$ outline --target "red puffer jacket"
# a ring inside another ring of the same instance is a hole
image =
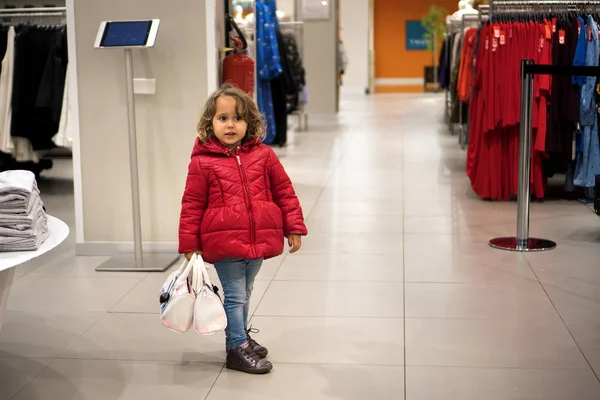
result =
[[[235,154],[215,140],[205,143],[197,140],[193,151],[183,198],[179,230],[179,253],[202,250],[204,261],[211,263],[227,258],[267,259],[282,254],[284,249],[284,237],[291,234],[306,235],[307,231],[304,221],[302,210],[289,177],[272,149],[258,141],[246,143],[238,148]]]

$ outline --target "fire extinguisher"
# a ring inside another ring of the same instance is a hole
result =
[[[247,42],[243,34],[232,17],[227,15],[229,22],[239,35],[239,39],[235,38],[231,38],[234,44],[232,53],[228,55],[224,58],[222,75],[223,83],[229,83],[241,89],[251,97],[254,95],[255,77],[255,61],[248,55],[247,46]]]

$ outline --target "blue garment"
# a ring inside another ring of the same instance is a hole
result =
[[[276,35],[275,24],[271,15],[275,15],[276,9],[272,11],[268,5],[271,0],[258,0],[255,5],[256,11],[256,31],[257,71],[258,78],[257,93],[257,98],[258,108],[265,117],[267,128],[266,136],[264,140],[264,144],[272,144],[276,136],[276,129],[273,104],[271,91],[270,80],[277,77],[282,73],[282,69]]]
[[[248,340],[247,335],[250,297],[251,297],[255,279],[263,263],[262,259],[249,260],[243,259],[226,259],[214,263],[224,294],[224,307],[228,323],[225,331],[226,335],[226,349],[229,350],[235,349],[245,344]]]
[[[577,153],[574,183],[575,185],[585,187],[591,187],[595,186],[595,176],[600,174],[600,145],[598,135],[598,115],[595,98],[596,77],[584,77],[585,82],[581,89],[580,98],[580,119],[579,123],[582,128],[582,151]],[[600,54],[600,43],[598,39],[598,27],[593,18],[588,15],[588,24],[592,29],[592,40],[587,42],[586,60],[585,66],[598,66]]]
[[[587,28],[584,21],[582,17],[578,17],[578,22],[581,27],[577,43],[576,51],[573,62],[573,66],[584,66],[586,61],[587,39]],[[572,76],[572,83],[581,86],[583,86],[586,77],[576,76]]]
[[[269,9],[270,18],[273,25],[274,29],[280,29],[280,26],[277,17],[276,10],[277,12],[277,7],[276,0],[265,0],[265,2]]]

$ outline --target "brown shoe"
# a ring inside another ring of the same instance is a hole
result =
[[[258,355],[262,358],[265,358],[268,354],[268,349],[265,347],[257,343],[250,335],[250,333],[258,333],[260,332],[256,329],[252,329],[252,327],[246,331],[248,339],[249,347]]]
[[[273,367],[272,363],[265,359],[260,358],[248,345],[246,348],[240,347],[229,351],[227,355],[226,368],[243,372],[250,374],[265,374],[271,371]]]

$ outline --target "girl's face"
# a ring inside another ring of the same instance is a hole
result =
[[[240,144],[246,134],[247,124],[242,118],[236,103],[236,98],[229,96],[222,96],[216,99],[216,112],[212,122],[214,134],[221,143],[230,149],[233,149]]]

